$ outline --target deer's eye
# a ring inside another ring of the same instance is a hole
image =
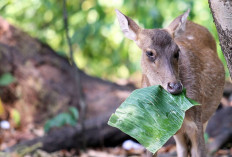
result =
[[[155,60],[155,56],[153,52],[151,51],[146,51],[146,54],[150,61],[154,62]]]
[[[179,50],[175,53],[174,54],[174,58],[178,60],[179,56],[179,54],[180,50]]]
[[[146,55],[149,57],[152,57],[153,56],[153,52],[149,51],[146,51]]]

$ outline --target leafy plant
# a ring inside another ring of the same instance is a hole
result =
[[[16,80],[12,74],[10,73],[5,73],[1,75],[0,78],[0,86],[6,86],[12,83]]]
[[[134,138],[142,144],[145,148],[154,153],[164,145],[170,137],[174,135],[180,128],[183,122],[185,115],[185,111],[195,105],[198,105],[198,103],[186,97],[184,92],[178,95],[173,95],[169,93],[160,86],[152,86],[150,87],[134,90],[131,95],[127,98],[110,118],[108,122],[109,125],[117,128]]]
[[[68,110],[68,112],[61,113],[56,116],[53,118],[49,120],[47,120],[44,126],[45,133],[46,132],[47,132],[51,129],[55,127],[61,127],[65,125],[69,125],[74,126],[76,125],[79,117],[79,113],[77,109],[74,107],[70,107]]]

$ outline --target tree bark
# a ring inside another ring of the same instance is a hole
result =
[[[209,6],[211,10],[217,30],[220,42],[221,48],[227,62],[227,65],[230,73],[231,79],[232,77],[232,0],[209,0]]]

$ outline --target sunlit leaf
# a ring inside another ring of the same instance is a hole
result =
[[[118,128],[125,133],[136,139],[139,142],[147,149],[153,153],[154,153],[164,145],[170,137],[174,135],[180,128],[183,122],[186,110],[195,105],[199,105],[195,101],[191,100],[185,96],[185,92],[182,92],[182,94],[176,95],[172,95],[170,94],[160,86],[152,86],[150,87],[134,90],[131,95],[127,98],[110,118],[108,124],[114,127]]]
[[[16,125],[17,126],[19,126],[21,121],[21,116],[19,112],[20,111],[15,110],[17,109],[12,109],[11,112],[11,117],[13,121]]]
[[[0,98],[0,116],[4,114],[5,112],[4,107]]]

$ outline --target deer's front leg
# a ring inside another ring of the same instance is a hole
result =
[[[174,138],[176,142],[177,153],[178,157],[186,157],[188,156],[187,143],[183,133],[179,132],[181,133],[179,133],[175,135],[174,134]]]
[[[201,116],[201,107],[199,106],[195,108],[192,108],[192,110],[194,114],[191,114],[191,110],[187,111],[186,114],[187,115],[191,115],[191,120],[189,119],[185,119],[184,123],[185,125],[185,129],[184,129],[187,135],[191,142],[191,157],[206,157],[206,152],[204,136],[204,129]],[[205,122],[205,128],[206,126],[207,122],[206,124]]]
[[[194,130],[190,136],[189,134],[189,137],[191,141],[192,146],[191,150],[191,154],[192,156],[190,157],[206,157],[206,152],[205,143],[204,136],[203,127],[202,123],[197,125],[197,130]]]

